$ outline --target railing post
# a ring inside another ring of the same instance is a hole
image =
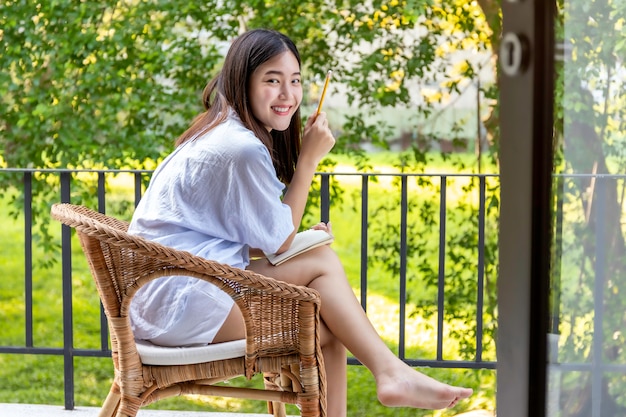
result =
[[[368,196],[369,192],[369,175],[363,175],[362,178],[361,201],[361,241],[360,284],[360,291],[361,305],[364,311],[367,311],[367,301],[368,257],[368,228],[369,224],[368,222],[369,200]]]
[[[320,199],[321,209],[321,219],[320,221],[325,223],[329,222],[330,201],[329,178],[329,173],[321,173]]]
[[[65,409],[70,410],[74,410],[74,387],[73,322],[72,291],[72,271],[71,248],[71,230],[68,226],[62,225],[62,282],[63,308],[64,372],[64,381]],[[60,175],[61,189],[61,202],[66,203],[70,203],[70,191],[71,173],[67,171],[62,171]]]
[[[439,244],[439,257],[438,280],[437,303],[438,303],[437,336],[437,350],[436,359],[439,361],[443,360],[443,333],[445,302],[445,270],[446,248],[446,220],[447,188],[447,176],[443,175],[440,178],[440,213],[439,217],[440,221]]]
[[[101,213],[106,214],[106,186],[105,171],[99,171],[98,174],[98,184],[97,188],[98,204],[98,211]],[[100,338],[101,350],[108,350],[109,335],[108,330],[108,323],[102,302],[100,302]]]
[[[401,180],[401,201],[400,208],[401,212],[400,225],[400,278],[399,313],[399,339],[398,356],[404,360],[406,356],[405,348],[406,340],[406,312],[407,290],[407,260],[408,246],[407,241],[408,191],[407,182],[408,180],[406,175],[402,175]]]
[[[134,177],[135,187],[134,189],[135,193],[135,200],[134,204],[136,208],[142,196],[142,173],[143,172],[139,171],[134,173]]]
[[[476,326],[476,349],[475,360],[479,363],[482,359],[483,316],[484,294],[484,261],[485,239],[486,196],[486,178],[483,176],[479,176],[479,202],[478,225],[478,248],[477,271],[477,297]]]
[[[24,192],[23,190],[24,201],[23,205],[24,213],[24,231],[25,235],[24,244],[24,277],[25,281],[24,285],[25,289],[25,342],[27,347],[34,347],[33,332],[33,288],[32,257],[33,253],[32,248],[32,172],[24,172],[23,180]]]

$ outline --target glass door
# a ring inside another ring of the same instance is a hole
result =
[[[550,301],[551,310],[548,333],[549,361],[547,395],[547,415],[558,417],[609,417],[626,416],[626,258],[625,241],[626,219],[624,200],[626,188],[626,89],[626,5],[623,1],[601,0],[563,0],[558,6],[556,33],[557,40],[555,100],[555,128],[556,144],[554,164],[553,249]]]

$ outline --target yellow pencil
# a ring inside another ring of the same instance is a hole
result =
[[[325,81],[321,96],[319,102],[317,110],[316,115],[320,113],[322,108],[323,102],[324,101],[327,90],[332,73],[332,70],[328,70]]]

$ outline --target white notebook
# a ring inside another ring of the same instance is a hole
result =
[[[324,230],[309,229],[304,231],[297,233],[289,249],[282,253],[278,254],[271,254],[265,253],[268,260],[274,265],[278,265],[302,253],[319,246],[332,243],[335,238]]]

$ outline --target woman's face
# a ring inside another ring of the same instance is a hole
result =
[[[298,108],[302,100],[302,92],[300,68],[297,60],[291,51],[286,51],[267,61],[256,69],[251,77],[249,87],[249,95],[250,103],[254,116],[265,126],[268,131],[274,130],[283,131],[289,127],[292,117]]]

